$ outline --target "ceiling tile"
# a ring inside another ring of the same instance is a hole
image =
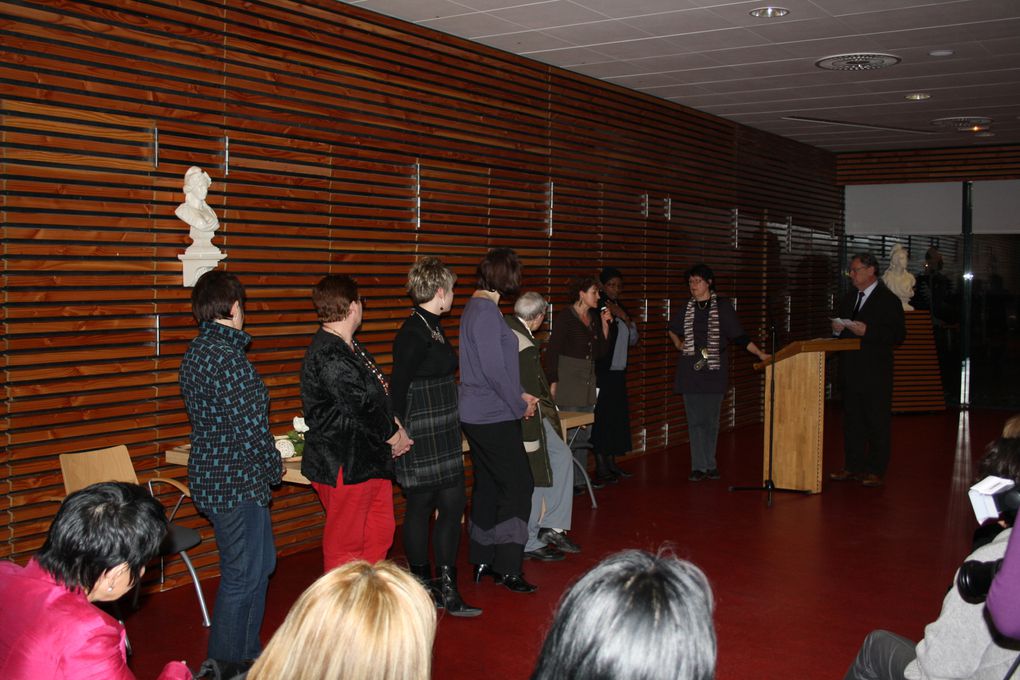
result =
[[[359,7],[403,19],[412,22],[439,18],[462,14],[468,11],[464,5],[448,0],[364,0],[358,3]]]
[[[522,31],[525,27],[496,17],[486,13],[470,13],[431,20],[424,20],[416,22],[423,26],[469,39],[475,39],[482,36],[489,36]]]
[[[571,25],[608,20],[604,15],[582,7],[566,0],[554,0],[550,2],[531,3],[500,10],[492,10],[490,14],[534,29],[546,29],[551,27]]]
[[[574,47],[569,43],[541,31],[529,30],[484,37],[478,41],[493,47],[518,54],[537,51],[549,51],[563,48]]]

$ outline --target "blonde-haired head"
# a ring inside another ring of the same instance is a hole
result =
[[[1002,437],[1007,438],[1020,438],[1020,414],[1016,414],[1007,420],[1003,428]]]
[[[428,680],[431,673],[432,648],[436,626],[435,605],[419,582],[395,564],[385,561],[372,565],[364,561],[356,561],[341,566],[322,576],[301,595],[247,676],[248,680],[318,680],[322,679],[365,680]]]

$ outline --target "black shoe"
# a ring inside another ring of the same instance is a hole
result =
[[[705,474],[708,480],[720,480],[721,476],[718,469],[714,468],[708,470]]]
[[[586,494],[586,487],[583,485],[574,486],[573,493],[574,496],[580,496]]]
[[[604,488],[606,485],[597,478],[589,478],[589,482],[592,488],[596,490],[599,490]]]
[[[458,617],[474,617],[483,613],[480,608],[470,606],[464,602],[459,593],[456,578],[456,568],[452,566],[441,565],[437,566],[437,584],[446,610],[450,615]]]
[[[548,528],[541,528],[537,536],[538,540],[556,548],[559,552],[576,554],[581,552],[580,547],[575,543],[564,533]]]
[[[619,483],[619,479],[615,476],[608,472],[602,474],[598,474],[592,479],[593,487],[598,488],[594,485],[599,483],[603,487],[607,484],[615,484]]]
[[[501,582],[502,576],[493,570],[489,564],[477,564],[474,570],[474,582],[479,583],[483,577],[490,576],[496,583]]]
[[[609,461],[608,466],[610,473],[621,479],[628,479],[634,477],[633,473],[627,472],[617,466],[614,459],[611,456]]]
[[[551,545],[545,545],[537,550],[531,551],[527,551],[523,553],[524,559],[529,559],[541,561],[559,561],[565,559],[564,553]]]
[[[528,582],[524,579],[523,574],[513,574],[503,576],[501,581],[503,585],[513,592],[522,593],[533,593],[538,587]]]
[[[703,481],[706,477],[706,472],[699,470],[694,470],[689,477],[689,481],[696,482]]]
[[[430,562],[418,565],[409,564],[409,570],[429,593],[433,600],[437,608],[444,608],[444,603],[443,598],[437,586],[436,582],[432,577]]]

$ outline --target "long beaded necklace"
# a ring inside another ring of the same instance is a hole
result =
[[[351,347],[352,351],[359,357],[365,366],[374,376],[378,380],[387,396],[389,395],[389,384],[384,375],[375,363],[369,356],[361,344],[352,338],[349,344],[346,338],[338,332],[332,329],[322,326],[323,330],[339,338]]]
[[[443,344],[445,344],[445,339],[444,337],[437,327],[433,328],[422,314],[416,310],[414,310],[414,314],[419,317],[429,330],[433,341]]]

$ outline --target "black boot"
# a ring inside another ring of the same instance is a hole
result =
[[[446,565],[438,565],[437,574],[438,587],[447,612],[453,616],[462,617],[475,617],[482,613],[481,609],[466,604],[459,593],[457,585],[457,572],[455,567]]]
[[[444,608],[444,600],[436,581],[432,577],[430,563],[420,564],[421,565],[409,564],[409,570],[429,593],[433,600],[437,608]]]
[[[596,454],[596,467],[595,476],[593,482],[597,482],[603,484],[610,483],[614,484],[619,482],[618,478],[610,472],[609,463],[609,457],[602,454]]]
[[[627,479],[633,477],[633,473],[629,473],[618,467],[615,460],[615,456],[608,456],[608,468],[609,472],[618,478]]]

